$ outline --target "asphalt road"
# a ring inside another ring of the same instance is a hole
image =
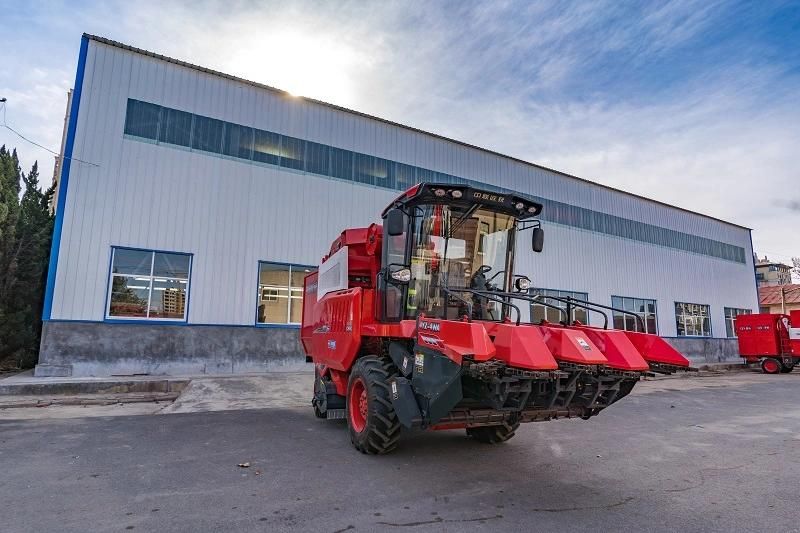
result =
[[[0,531],[322,531],[622,531],[800,531],[798,507],[800,471],[800,374],[718,378],[711,387],[695,380],[687,387],[669,382],[644,394],[634,394],[590,421],[572,420],[524,425],[511,442],[494,448],[473,442],[458,430],[407,435],[394,455],[380,457],[363,456],[351,448],[342,422],[317,421],[309,408],[248,410],[159,415],[0,421]],[[236,466],[249,461],[249,469]]]

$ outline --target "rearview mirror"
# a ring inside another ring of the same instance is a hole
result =
[[[385,224],[386,233],[390,236],[398,236],[403,234],[405,230],[404,214],[399,208],[392,208],[387,214]]]
[[[532,247],[533,251],[538,253],[543,250],[544,238],[544,232],[541,227],[537,227],[533,229],[532,236]]]

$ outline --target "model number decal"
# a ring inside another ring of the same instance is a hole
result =
[[[420,321],[419,328],[425,330],[435,332],[439,332],[441,328],[441,324],[437,322],[430,322]]]
[[[576,341],[584,350],[591,351],[591,348],[587,341],[580,337],[576,337]]]

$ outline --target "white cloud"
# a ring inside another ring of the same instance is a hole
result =
[[[757,250],[775,255],[800,254],[800,213],[787,202],[800,202],[793,154],[800,143],[800,82],[782,66],[767,64],[746,44],[732,48],[724,61],[704,63],[696,49],[698,37],[738,15],[717,2],[691,0],[651,4],[641,12],[618,2],[497,2],[469,5],[457,4],[409,5],[405,4],[319,3],[107,3],[82,10],[66,7],[36,13],[53,29],[48,42],[20,50],[19,73],[36,64],[35,70],[21,77],[0,73],[0,92],[8,93],[15,126],[55,148],[59,144],[65,92],[70,85],[80,31],[95,33],[147,49],[408,124],[576,174],[606,184],[753,227]],[[664,58],[686,53],[677,82]],[[1,141],[48,160],[0,131]],[[42,40],[41,33],[27,37]]]

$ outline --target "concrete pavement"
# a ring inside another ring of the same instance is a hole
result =
[[[740,373],[708,378],[675,378],[639,384],[635,393],[590,421],[572,420],[524,425],[513,440],[496,448],[477,444],[458,431],[406,434],[395,455],[366,457],[351,449],[343,422],[316,420],[308,406],[245,410],[51,420],[0,421],[0,497],[5,509],[0,527],[4,532],[47,531],[473,531],[537,530],[542,531],[799,531],[796,485],[800,475],[800,409],[797,405],[800,374],[772,376]],[[249,469],[236,466],[248,461]]]

